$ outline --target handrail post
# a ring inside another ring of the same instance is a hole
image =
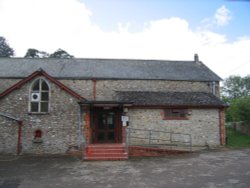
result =
[[[172,151],[173,147],[172,149],[173,146],[172,141],[172,134],[174,133],[170,132],[170,147]]]
[[[151,140],[152,130],[149,130],[149,146],[151,144]]]
[[[127,142],[126,140],[128,146],[129,145],[130,145],[131,136],[131,132],[130,128],[127,128]]]
[[[192,150],[192,138],[191,134],[189,134],[190,140],[190,153]]]

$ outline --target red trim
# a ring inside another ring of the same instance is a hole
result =
[[[27,77],[15,84],[1,93],[0,94],[0,99],[5,96],[12,92],[13,91],[20,88],[25,84],[31,80],[38,76],[43,76],[55,84],[60,88],[68,93],[74,97],[80,100],[86,100],[86,99],[66,86],[48,74],[44,71],[43,70],[40,70],[36,71]]]
[[[219,109],[219,125],[220,139],[220,143],[223,147],[225,144],[225,114],[224,109]]]

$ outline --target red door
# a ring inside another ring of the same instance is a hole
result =
[[[98,110],[94,112],[94,122],[93,137],[93,141],[96,143],[116,143],[120,141],[121,129],[121,124],[119,120],[119,113],[113,110]]]

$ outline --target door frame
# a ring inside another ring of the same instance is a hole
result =
[[[120,108],[116,107],[109,108],[101,107],[94,107],[92,111],[92,126],[91,124],[92,143],[99,143],[97,144],[106,143],[121,143],[122,141],[122,124],[121,119],[122,111]],[[114,140],[109,140],[111,141],[105,140],[107,141],[102,141],[98,140],[97,133],[98,135],[98,117],[104,113],[108,113],[109,112],[113,112],[114,114],[114,127],[115,125],[114,132],[115,136]]]

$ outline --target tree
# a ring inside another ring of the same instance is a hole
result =
[[[222,98],[225,102],[229,103],[230,107],[226,110],[226,121],[232,121],[236,122],[237,121],[241,121],[250,122],[250,75],[249,75],[245,77],[235,76],[231,76],[224,81],[222,89]]]
[[[69,54],[65,51],[61,49],[58,49],[58,50],[54,52],[54,53],[49,56],[51,58],[73,58],[75,57]]]
[[[230,107],[227,109],[226,114],[226,120],[229,122],[236,122],[241,121],[250,122],[250,96],[246,96],[246,97],[237,98],[235,99],[231,99],[230,103]]]
[[[8,44],[5,38],[1,36],[0,37],[0,57],[10,57],[14,55],[14,51]]]
[[[245,96],[249,96],[250,94],[250,75],[249,75],[245,77],[235,76],[230,76],[228,79],[227,77],[223,83],[222,92],[222,94],[223,96],[231,99],[233,98],[237,98]]]
[[[45,52],[37,50],[38,49],[29,48],[26,53],[24,57],[27,58],[45,58],[49,57],[49,54]]]

